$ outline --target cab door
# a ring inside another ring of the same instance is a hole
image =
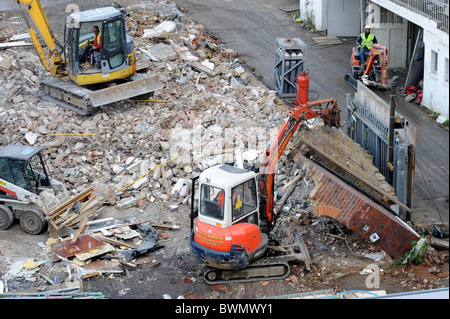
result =
[[[128,60],[125,53],[125,38],[126,40],[124,20],[122,16],[118,16],[103,22],[102,29],[101,65],[102,73],[108,73],[127,66],[127,62]]]
[[[72,27],[66,27],[65,29],[64,52],[64,56],[66,64],[66,70],[72,75],[78,75],[79,71],[78,67],[79,55],[78,40],[79,34],[79,30]]]
[[[199,195],[198,191],[199,181],[199,176],[192,178],[191,197],[191,210],[190,214],[191,222],[191,230],[193,229],[194,225],[194,219],[198,217]]]

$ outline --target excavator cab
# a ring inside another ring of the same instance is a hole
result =
[[[192,231],[191,236],[191,249],[196,256],[207,264],[220,269],[241,269],[254,259],[258,258],[265,252],[268,242],[267,235],[262,233],[259,228],[259,205],[257,185],[255,172],[228,165],[217,165],[202,172],[197,182],[193,181],[191,220]]]
[[[123,13],[119,10],[113,7],[106,7],[71,13],[66,19],[65,30],[65,53],[64,55],[68,73],[70,78],[79,85],[85,85],[96,84],[129,77],[135,73],[136,69],[136,57],[134,43],[131,36],[127,35],[125,29],[125,22]],[[94,40],[95,35],[93,31],[95,26],[99,29],[101,49],[93,51],[93,59],[94,63],[91,66],[86,59],[89,48],[89,41]]]

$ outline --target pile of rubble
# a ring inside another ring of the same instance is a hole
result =
[[[129,33],[134,36],[139,62],[148,75],[158,75],[163,85],[162,89],[154,93],[150,100],[126,101],[102,108],[98,113],[90,117],[82,117],[39,98],[39,80],[51,75],[43,72],[34,48],[10,48],[0,52],[2,60],[0,70],[0,95],[1,145],[16,144],[28,144],[44,147],[44,156],[52,177],[65,183],[66,187],[76,193],[94,182],[114,185],[117,195],[126,195],[116,201],[119,209],[138,205],[138,199],[153,201],[174,198],[182,203],[189,191],[189,179],[204,169],[216,164],[233,161],[235,148],[241,148],[245,160],[256,160],[258,155],[267,147],[284,117],[285,104],[275,96],[275,91],[269,91],[253,78],[235,51],[228,49],[206,34],[202,26],[187,19],[170,1],[156,1],[126,8]]]
[[[115,219],[111,217],[92,221],[82,221],[77,228],[77,232],[67,236],[58,237],[56,233],[51,233],[45,244],[41,242],[38,244],[41,249],[39,254],[33,258],[28,258],[25,263],[19,263],[13,264],[9,271],[2,276],[2,281],[5,291],[23,290],[24,287],[40,287],[46,291],[53,291],[68,283],[77,282],[90,277],[100,275],[119,275],[125,273],[125,266],[129,269],[134,269],[142,260],[136,258],[165,247],[158,242],[163,233],[158,233],[157,228],[165,231],[176,230],[179,226],[166,224],[157,225],[137,217],[128,217]]]

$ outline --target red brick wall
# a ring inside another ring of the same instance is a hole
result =
[[[305,157],[302,161],[309,177],[314,181],[315,187],[309,196],[313,202],[314,214],[319,215],[325,215],[338,221],[368,240],[374,232],[379,238],[374,244],[394,258],[400,257],[411,250],[411,241],[415,240],[419,238],[418,234],[407,225],[391,213],[365,195],[359,192],[354,188]]]

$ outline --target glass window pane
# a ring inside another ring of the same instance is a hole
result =
[[[200,214],[202,215],[214,218],[220,220],[224,220],[224,208],[225,194],[223,189],[217,188],[206,184],[202,184],[201,189],[201,193]]]
[[[449,82],[449,59],[445,58],[444,75],[444,80],[445,82]]]
[[[14,184],[14,179],[12,175],[8,164],[8,160],[6,159],[0,158],[0,178],[10,183]]]
[[[123,65],[122,64],[124,60],[124,54],[122,53],[120,53],[115,55],[109,59],[110,66],[112,69],[117,67],[121,65]]]
[[[10,171],[12,176],[14,180],[14,184],[26,190],[31,191],[32,191],[29,186],[25,177],[23,173],[23,166],[24,164],[18,161],[12,160],[10,162],[9,160]]]
[[[256,188],[255,179],[250,180],[237,186],[232,189],[232,211],[233,221],[234,221],[252,212],[257,209],[256,194]]]
[[[123,43],[123,34],[122,30],[123,30],[122,20],[118,20],[116,21],[110,22],[105,25],[104,34],[104,48],[109,51],[114,51],[121,47]]]
[[[438,53],[433,50],[431,50],[431,72],[433,73],[437,73],[438,67]]]

